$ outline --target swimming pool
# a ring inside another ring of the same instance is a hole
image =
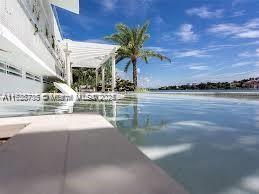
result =
[[[61,114],[65,112],[98,112],[103,115],[115,126],[133,143],[171,176],[184,186],[191,194],[254,194],[259,193],[259,100],[208,97],[163,94],[141,94],[137,95],[130,95],[123,99],[116,102],[96,103],[98,102],[87,102],[71,104],[54,104],[50,103],[44,104],[31,103],[15,104],[1,104],[0,109],[0,117],[9,116],[31,115],[48,114]]]

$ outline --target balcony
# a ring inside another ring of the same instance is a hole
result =
[[[38,34],[47,49],[54,58],[56,62],[55,67],[55,69],[58,75],[61,76],[63,75],[64,63],[64,57],[61,50],[59,46],[59,41],[62,39],[59,30],[58,24],[57,22],[51,6],[48,1],[44,0],[43,1],[39,0],[18,0],[21,6],[24,10],[34,28],[34,35]]]

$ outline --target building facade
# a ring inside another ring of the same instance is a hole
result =
[[[60,32],[59,24],[57,19],[54,5],[60,6],[71,11],[78,10],[79,2],[74,0],[69,1],[69,5],[63,4],[59,1],[51,0],[1,0],[0,3],[0,93],[11,93],[16,92],[39,93],[43,92],[46,85],[51,80],[55,80],[64,81],[65,77],[65,54],[61,46],[62,36]]]

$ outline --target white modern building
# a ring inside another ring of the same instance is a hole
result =
[[[79,15],[79,0],[0,0],[0,93],[16,93],[20,92],[33,93],[39,93],[43,92],[46,85],[51,82],[65,81],[70,86],[72,82],[71,71],[71,67],[87,67],[96,69],[96,73],[107,60],[112,60],[113,91],[115,87],[115,53],[118,48],[117,46],[82,42],[77,42],[70,40],[64,40],[60,31],[60,27],[55,8],[57,6]],[[104,69],[102,75],[104,79]]]

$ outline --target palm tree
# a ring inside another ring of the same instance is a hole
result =
[[[141,59],[146,63],[148,63],[148,59],[151,57],[155,57],[160,59],[161,60],[167,60],[170,62],[172,61],[167,57],[154,51],[147,49],[144,48],[144,44],[150,37],[151,36],[147,33],[149,25],[149,22],[146,22],[143,26],[139,26],[131,28],[126,25],[121,23],[116,25],[117,32],[109,36],[105,37],[105,39],[111,41],[120,46],[120,47],[117,52],[116,62],[119,63],[118,62],[127,58],[129,59],[125,67],[125,72],[127,72],[130,66],[133,65],[133,77],[134,89],[138,88],[137,87],[137,75],[137,63],[139,59]]]

